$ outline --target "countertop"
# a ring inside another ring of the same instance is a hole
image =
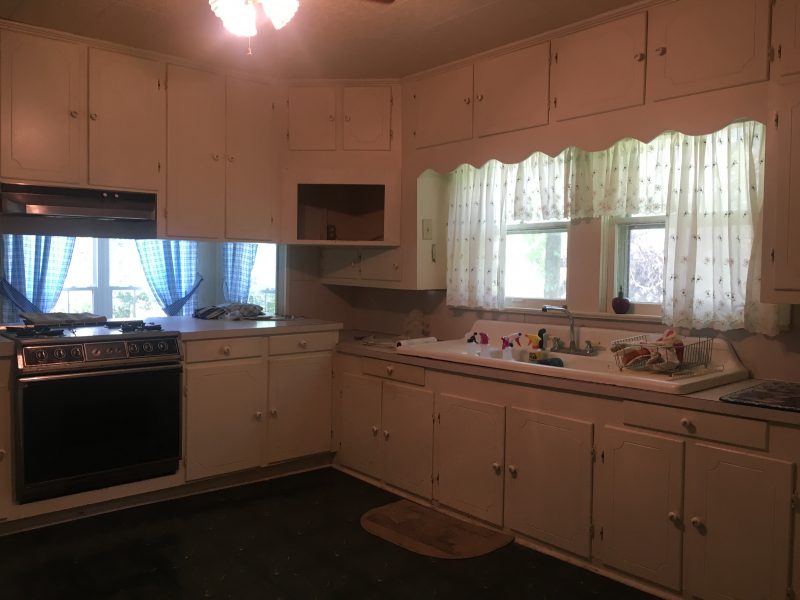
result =
[[[606,384],[590,383],[563,378],[510,371],[499,372],[492,368],[449,361],[397,354],[395,344],[399,337],[382,334],[373,334],[369,332],[346,330],[341,332],[337,352],[420,366],[427,369],[500,381],[592,395],[621,400],[630,400],[755,419],[800,426],[800,413],[724,402],[718,400],[721,396],[762,383],[763,380],[749,379],[696,392],[686,395],[668,394]],[[367,344],[355,337],[373,335],[374,344]]]

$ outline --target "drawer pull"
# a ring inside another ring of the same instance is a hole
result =
[[[231,354],[231,347],[228,345],[226,345],[222,347],[222,351],[223,355],[228,356]]]
[[[307,340],[302,340],[298,342],[298,346],[303,349],[306,349],[308,345],[308,344]]]
[[[688,431],[690,432],[694,432],[696,428],[695,427],[693,423],[692,423],[688,418],[684,417],[680,419],[680,425]]]
[[[508,468],[509,473],[511,474],[512,478],[517,478],[518,472],[517,467],[514,465],[509,465]]]
[[[386,368],[387,375],[391,376],[392,375],[394,371],[394,367],[391,365],[387,365]]]

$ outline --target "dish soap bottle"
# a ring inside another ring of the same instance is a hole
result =
[[[612,308],[616,314],[626,314],[630,307],[630,303],[629,299],[624,296],[624,292],[622,286],[620,286],[617,296],[611,300]]]

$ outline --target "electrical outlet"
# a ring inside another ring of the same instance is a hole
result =
[[[422,240],[432,240],[432,219],[428,218],[426,219],[422,219]]]

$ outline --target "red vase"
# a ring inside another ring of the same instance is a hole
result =
[[[611,303],[613,311],[617,314],[626,314],[630,307],[630,302],[624,295],[622,287],[620,287],[617,296],[612,299]]]

